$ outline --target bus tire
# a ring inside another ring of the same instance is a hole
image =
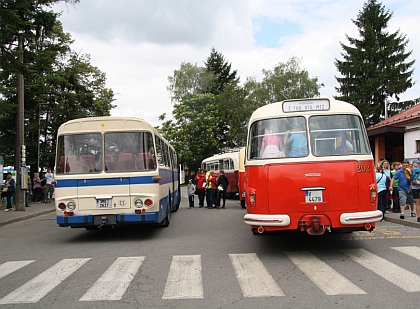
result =
[[[165,228],[169,226],[170,222],[169,216],[168,216],[163,219],[165,220],[162,220],[161,224],[162,225],[160,226]]]

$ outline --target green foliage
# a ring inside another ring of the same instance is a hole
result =
[[[196,171],[200,166],[202,160],[214,154],[217,150],[217,146],[218,122],[220,117],[215,100],[215,96],[211,94],[194,94],[192,95],[184,96],[181,102],[174,104],[174,108],[173,113],[175,121],[171,120],[165,121],[159,131],[163,133],[165,137],[174,147],[184,162],[189,166],[190,170]]]
[[[239,82],[239,78],[237,76],[237,70],[231,71],[231,64],[226,61],[224,56],[213,47],[211,51],[210,55],[204,63],[207,71],[212,73],[213,81],[210,93],[217,95],[224,91],[225,86],[230,85],[236,86]]]
[[[175,70],[173,76],[167,77],[170,83],[168,87],[174,104],[172,115],[174,119],[167,120],[165,113],[158,118],[163,122],[159,130],[173,145],[184,163],[193,171],[197,170],[202,160],[226,149],[243,147],[246,143],[247,127],[250,116],[258,108],[266,104],[277,101],[287,99],[318,96],[321,85],[315,77],[311,78],[306,70],[300,68],[300,61],[294,57],[285,63],[280,63],[272,70],[263,70],[264,78],[262,82],[258,82],[255,78],[247,78],[243,86],[240,86],[236,70],[232,71],[231,64],[227,63],[223,55],[213,48],[210,55],[205,63],[206,67],[201,67],[188,63],[182,63],[179,70]]]
[[[300,61],[297,57],[292,57],[285,63],[280,63],[271,70],[262,70],[264,77],[262,83],[262,87],[264,90],[262,93],[264,101],[268,103],[277,102],[289,99],[308,98],[319,96],[319,88],[325,85],[321,84],[318,84],[318,77],[309,77],[308,71],[300,68]]]
[[[364,5],[357,18],[353,22],[359,29],[360,39],[348,37],[350,47],[341,42],[343,61],[336,59],[335,64],[342,77],[335,77],[340,85],[336,89],[341,95],[336,98],[353,103],[361,112],[365,119],[365,124],[369,126],[378,123],[383,119],[385,102],[393,96],[399,102],[399,95],[414,85],[412,78],[414,61],[405,62],[412,52],[404,52],[409,40],[398,32],[390,33],[386,30],[393,13],[386,11],[383,5],[375,0],[368,0]]]
[[[55,135],[59,125],[68,120],[83,117],[108,115],[114,100],[112,90],[105,88],[106,75],[97,68],[90,65],[90,59],[88,55],[79,55],[71,51],[70,46],[72,42],[70,35],[64,32],[60,23],[57,19],[58,15],[47,9],[59,0],[22,0],[18,1],[10,0],[2,0],[0,14],[0,27],[2,31],[0,35],[0,90],[2,94],[0,98],[0,152],[6,154],[6,164],[12,165],[13,148],[15,137],[17,102],[17,75],[20,70],[24,74],[25,109],[25,141],[27,152],[27,164],[36,166],[38,154],[38,134],[40,133],[42,142],[40,146],[40,161],[42,166],[54,166]],[[24,44],[24,63],[22,67],[17,61],[17,35],[19,31],[23,32]],[[75,3],[79,1],[74,0],[65,2]]]

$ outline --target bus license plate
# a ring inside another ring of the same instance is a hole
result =
[[[97,208],[112,208],[112,199],[97,199],[96,202]]]
[[[306,195],[305,197],[306,199],[306,203],[316,203],[323,202],[323,200],[322,191],[318,190],[316,191],[306,191]]]

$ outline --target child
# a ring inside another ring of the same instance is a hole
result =
[[[189,209],[195,208],[194,207],[194,196],[196,189],[192,181],[192,179],[190,179],[188,185],[188,190],[187,188],[188,193],[189,205]]]
[[[285,139],[285,143],[291,145],[291,149],[289,153],[289,156],[294,157],[304,156],[308,155],[307,146],[307,142],[306,138],[303,134],[298,132],[299,128],[297,124],[296,124],[292,126],[292,131],[288,130],[286,132]]]

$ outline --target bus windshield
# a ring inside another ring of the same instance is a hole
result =
[[[302,116],[273,118],[255,121],[251,125],[249,133],[249,146],[248,159],[263,159],[299,157],[305,157],[311,154],[318,157],[331,156],[342,156],[352,154],[369,154],[370,150],[362,121],[357,115],[314,115],[308,119]]]
[[[110,132],[103,135],[100,133],[91,133],[64,135],[58,137],[57,170],[56,174],[74,174],[93,173],[108,172],[153,170],[156,169],[154,144],[153,137],[151,132]]]

